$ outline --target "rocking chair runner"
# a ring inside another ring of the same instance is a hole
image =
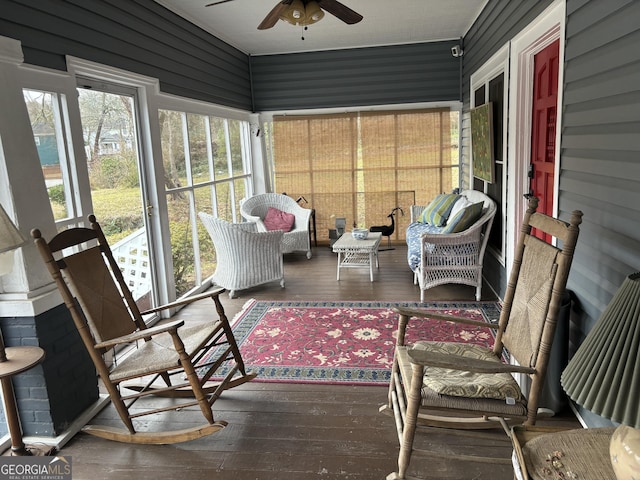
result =
[[[535,424],[558,313],[563,297],[581,222],[582,212],[574,211],[568,223],[536,212],[537,200],[534,196],[525,215],[499,322],[495,325],[412,309],[398,308],[399,324],[387,405],[380,407],[382,412],[393,413],[401,446],[398,459],[398,471],[388,475],[387,480],[416,478],[406,475],[412,453],[421,453],[420,449],[414,448],[414,436],[419,425],[460,429],[493,428],[501,425],[509,435],[509,423]],[[410,317],[425,317],[486,327],[497,330],[493,349],[463,343],[418,341],[414,346],[405,344],[405,331]],[[528,396],[523,393],[511,373],[525,374],[531,380]],[[538,233],[548,233],[562,242],[562,249],[547,243],[532,235],[532,228]],[[504,348],[519,365],[505,364],[500,360]],[[480,460],[474,456],[456,455],[459,460]]]
[[[256,374],[246,373],[240,352],[218,296],[225,290],[221,288],[142,312],[138,308],[115,260],[95,216],[88,217],[91,228],[71,228],[56,235],[47,243],[38,229],[31,232],[40,253],[60,292],[111,400],[127,430],[101,426],[86,426],[83,431],[108,439],[131,443],[152,444],[165,444],[187,441],[211,434],[225,427],[227,422],[214,420],[212,405],[224,390],[254,379]],[[190,407],[198,405],[205,419],[205,424],[177,431],[143,432],[137,430],[133,420],[142,416]],[[147,328],[143,319],[145,315],[176,308],[204,298],[213,299],[218,318],[210,323],[187,326],[179,319]],[[137,401],[149,395],[157,395],[188,398],[174,401],[168,406],[130,409]],[[124,345],[132,345],[133,350],[110,369],[105,361],[104,354]],[[223,364],[230,365],[229,371],[221,381],[205,384]],[[216,352],[199,369],[206,372],[199,377],[195,366],[210,352]],[[123,382],[131,380],[145,383],[143,387],[134,386],[128,394],[122,392],[128,387]],[[160,378],[164,381],[160,386],[154,385]],[[172,376],[180,380],[173,384]]]

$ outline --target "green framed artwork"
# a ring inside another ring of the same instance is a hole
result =
[[[493,183],[494,162],[493,139],[492,103],[489,102],[481,106],[472,109],[470,113],[471,119],[471,145],[473,172],[474,176],[489,183]]]

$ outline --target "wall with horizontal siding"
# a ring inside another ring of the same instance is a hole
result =
[[[256,111],[269,111],[425,102],[460,101],[460,60],[451,56],[451,49],[458,41],[438,42],[291,54],[257,56],[251,57],[251,68],[255,107]]]
[[[27,0],[0,0],[0,35],[21,40],[26,63],[66,71],[65,55],[70,55],[159,79],[161,90],[168,93],[250,111],[252,107],[248,56],[188,22],[152,0],[40,0],[36,2]]]
[[[570,287],[576,294],[583,313],[574,338],[578,343],[594,324],[626,276],[640,269],[640,2],[632,0],[599,1],[571,0],[567,2],[567,12],[561,158],[562,171],[560,181],[559,201],[562,216],[576,208],[585,212],[581,235],[570,278]],[[600,423],[589,417],[594,425]]]

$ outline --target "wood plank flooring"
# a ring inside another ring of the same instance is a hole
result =
[[[206,480],[216,479],[259,480],[276,479],[293,480],[382,479],[396,469],[398,442],[393,418],[379,413],[377,408],[386,401],[387,387],[274,384],[252,382],[225,393],[213,406],[217,419],[228,421],[228,426],[214,435],[187,443],[163,446],[134,446],[103,440],[80,432],[61,450],[61,454],[72,456],[74,480],[133,479],[140,478]],[[327,246],[318,246],[311,261],[303,255],[285,256],[286,287],[282,290],[277,282],[240,292],[237,299],[222,298],[226,313],[231,319],[250,298],[269,300],[352,300],[419,301],[419,293],[406,262],[406,248],[398,246],[393,250],[379,252],[380,268],[370,283],[368,270],[350,269],[341,271],[341,282],[336,282],[336,257]],[[425,479],[512,479],[513,475],[510,462],[511,444],[502,430],[483,432],[455,432],[431,428],[421,439],[435,454],[412,460],[411,472]],[[202,422],[198,410],[188,409],[166,414],[148,424],[149,428],[181,428]],[[474,288],[445,286],[427,292],[426,301],[453,300],[474,301]],[[180,316],[190,322],[206,321],[211,312],[211,304],[201,302],[182,311]],[[479,455],[489,453],[505,458],[502,463],[471,462],[456,460],[456,454]],[[122,425],[112,407],[107,407],[91,423]],[[579,426],[572,414],[566,412],[541,423]],[[493,299],[491,292],[485,287],[482,298]]]

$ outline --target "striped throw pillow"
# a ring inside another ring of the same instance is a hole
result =
[[[450,218],[442,232],[443,233],[458,233],[464,231],[476,222],[482,214],[484,203],[482,202],[478,202],[467,207],[461,210],[454,216]]]
[[[460,196],[457,194],[438,194],[435,198],[423,211],[418,221],[435,226],[442,226],[446,224],[448,218],[452,208]]]

